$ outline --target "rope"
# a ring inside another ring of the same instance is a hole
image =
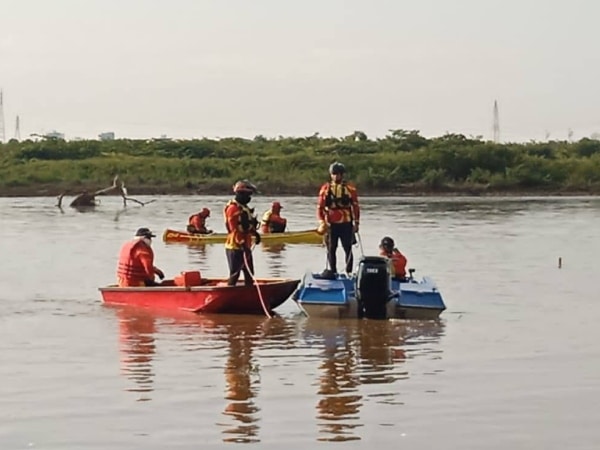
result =
[[[259,285],[257,280],[254,276],[253,271],[251,271],[248,262],[246,252],[246,250],[244,250],[243,255],[244,261],[247,271],[250,275],[253,281],[258,293],[259,299],[261,303],[261,305],[265,314],[268,318],[272,318],[272,316],[267,308]],[[249,250],[252,251],[252,249]]]
[[[329,270],[330,266],[330,232],[328,229],[323,236],[323,240],[327,250],[326,255],[326,260],[325,271]]]
[[[361,237],[359,232],[358,231],[355,233],[358,239],[359,247],[360,245],[361,256],[364,257],[364,253],[362,241]]]

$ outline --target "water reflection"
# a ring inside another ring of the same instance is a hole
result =
[[[216,425],[223,428],[223,442],[259,442],[260,408],[256,401],[259,393],[261,378],[261,368],[254,353],[257,347],[289,348],[294,334],[294,326],[279,317],[269,318],[251,315],[217,315],[205,316],[188,313],[175,313],[128,307],[116,308],[119,321],[122,373],[128,378],[134,381],[136,387],[127,389],[127,391],[147,394],[138,401],[152,400],[149,393],[153,391],[153,381],[155,376],[152,366],[152,361],[156,352],[155,333],[168,333],[178,338],[187,350],[198,351],[206,350],[219,352],[218,358],[224,358],[223,373],[225,384],[223,416],[229,421],[216,420]],[[222,344],[225,344],[225,354],[221,354]]]
[[[206,244],[197,244],[193,245],[188,245],[188,251],[189,255],[193,256],[197,256],[201,260],[205,259],[207,253]]]
[[[156,350],[154,334],[156,330],[154,317],[144,314],[134,314],[131,310],[121,309],[117,312],[119,319],[119,341],[121,369],[124,375],[135,382],[135,388],[126,389],[131,392],[147,393],[153,390],[153,381],[154,375],[152,367],[152,360]],[[146,396],[142,396],[138,399],[142,401],[151,399]]]
[[[318,381],[318,397],[316,418],[320,435],[316,438],[320,441],[348,441],[361,439],[359,431],[367,421],[361,418],[360,411],[365,402],[374,401],[379,405],[391,405],[395,406],[403,404],[397,398],[400,394],[398,386],[391,386],[398,381],[408,379],[409,373],[406,367],[408,348],[413,346],[411,357],[429,351],[423,346],[438,340],[443,333],[443,323],[439,321],[424,322],[394,321],[349,321],[314,319],[306,319],[303,325],[303,337],[311,346],[321,342],[323,346],[320,366],[321,374]],[[376,389],[368,388],[369,394],[365,395],[366,385],[378,385]]]
[[[266,262],[268,266],[270,276],[275,277],[284,277],[286,274],[286,265],[284,264],[286,247],[285,243],[266,243],[262,242],[261,248],[265,255]]]
[[[234,423],[226,426],[223,432],[226,436],[223,440],[227,442],[257,442],[259,427],[257,414],[260,410],[255,401],[260,383],[260,367],[253,359],[253,348],[257,341],[261,339],[262,331],[262,321],[258,322],[250,318],[250,320],[231,323],[227,324],[225,337],[229,343],[227,359],[225,366],[226,391],[225,397],[228,402],[223,413],[232,418]]]

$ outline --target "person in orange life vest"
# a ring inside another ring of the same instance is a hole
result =
[[[246,285],[251,285],[254,271],[253,260],[251,249],[253,236],[257,245],[261,239],[257,230],[258,222],[254,214],[254,210],[248,207],[252,194],[256,193],[256,187],[246,179],[235,183],[233,187],[234,198],[228,202],[224,210],[225,225],[228,233],[225,244],[226,253],[230,274],[228,281],[228,285],[232,286],[236,284],[242,270],[244,273],[244,280]]]
[[[337,263],[336,252],[340,240],[346,256],[346,272],[351,274],[353,262],[352,246],[354,242],[354,234],[358,232],[359,228],[360,211],[356,187],[344,181],[345,167],[342,163],[335,162],[330,165],[329,170],[331,181],[322,185],[318,196],[317,217],[319,221],[318,231],[322,234],[328,233],[326,241],[328,252],[328,262],[333,273],[337,273]]]
[[[147,228],[139,228],[135,234],[135,238],[131,241],[126,242],[121,249],[117,269],[117,275],[119,287],[144,286],[154,286],[158,284],[154,279],[156,274],[161,280],[164,279],[164,274],[161,270],[154,266],[154,254],[151,245],[151,239],[157,236]]]
[[[189,233],[196,234],[209,234],[213,232],[212,230],[206,228],[206,220],[210,215],[210,210],[207,208],[203,208],[200,212],[189,217],[188,221],[187,230]]]
[[[381,241],[379,246],[380,252],[380,256],[383,256],[389,258],[391,263],[393,277],[402,280],[406,278],[406,271],[407,259],[395,246],[394,240],[390,237],[385,236]]]
[[[287,219],[281,217],[280,212],[283,207],[281,206],[280,202],[274,201],[271,206],[271,209],[265,212],[262,218],[261,223],[261,233],[279,233],[284,232],[287,224]]]

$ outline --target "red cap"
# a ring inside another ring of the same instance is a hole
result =
[[[281,209],[283,208],[280,203],[281,202],[276,201],[272,203],[272,209]]]

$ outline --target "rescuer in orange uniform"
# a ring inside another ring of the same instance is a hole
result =
[[[224,210],[225,225],[228,233],[225,244],[226,253],[230,274],[228,281],[228,285],[232,286],[236,284],[242,270],[244,273],[244,280],[246,285],[251,285],[253,281],[254,268],[251,248],[252,244],[252,237],[254,237],[256,244],[259,244],[261,239],[257,230],[258,222],[254,214],[254,209],[249,208],[247,204],[251,201],[251,197],[256,191],[256,187],[246,179],[235,183],[233,187],[234,198],[228,202]]]
[[[206,226],[206,220],[210,215],[210,211],[208,208],[204,208],[199,212],[190,216],[188,220],[187,231],[193,234],[209,234],[214,231],[209,229]]]
[[[402,280],[406,278],[406,271],[407,259],[395,246],[394,240],[390,237],[385,236],[381,241],[379,246],[380,252],[380,256],[384,256],[390,259],[393,270],[393,277]]]
[[[154,286],[158,284],[154,280],[156,274],[161,280],[164,279],[164,274],[161,270],[154,266],[154,254],[151,245],[152,238],[157,236],[147,228],[139,228],[135,234],[135,238],[125,243],[121,249],[117,269],[117,275],[119,287],[144,286]]]
[[[345,166],[341,163],[335,162],[330,165],[329,170],[331,181],[322,185],[318,196],[317,217],[319,221],[319,232],[323,234],[327,233],[326,242],[328,253],[328,260],[331,272],[337,273],[337,262],[336,253],[339,239],[346,255],[346,272],[351,274],[353,262],[352,246],[354,242],[354,234],[359,231],[360,210],[356,188],[344,180]]]
[[[271,204],[271,209],[265,212],[262,218],[261,223],[261,233],[280,233],[285,231],[287,223],[287,219],[281,217],[280,212],[283,207],[281,206],[280,202],[276,201]]]

